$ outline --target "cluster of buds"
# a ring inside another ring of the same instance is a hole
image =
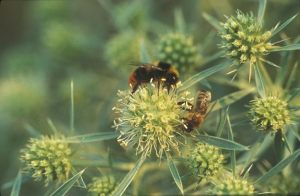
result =
[[[277,97],[273,96],[267,96],[269,97],[262,98],[258,98],[250,102],[250,108],[249,115],[252,122],[259,130],[277,132],[278,130],[282,130],[286,125],[290,124],[291,120],[287,102]]]
[[[199,143],[198,143],[194,149],[190,154],[187,159],[187,162],[189,167],[194,174],[196,176],[201,179],[215,176],[221,169],[223,167],[224,157],[220,152],[219,149],[213,146],[207,144]]]
[[[69,176],[72,166],[70,157],[72,152],[68,144],[64,142],[64,136],[54,136],[52,137],[44,136],[40,138],[34,138],[30,139],[29,143],[21,152],[21,160],[25,166],[23,170],[28,173],[31,173],[33,178],[38,181],[44,181],[46,186],[53,181],[63,182],[67,180]]]
[[[229,179],[225,179],[224,181],[217,183],[212,191],[213,195],[250,195],[254,194],[254,186],[249,182],[245,180],[237,178],[231,177]]]
[[[237,10],[237,16],[227,17],[227,21],[225,23],[221,23],[223,30],[219,33],[223,41],[222,46],[224,48],[227,50],[227,56],[237,61],[241,64],[247,63],[254,64],[262,57],[275,47],[269,41],[273,33],[270,31],[263,32],[262,25],[258,22],[257,18],[250,14],[245,14]]]
[[[88,185],[88,192],[89,192],[96,195],[100,196],[104,196],[111,195],[114,190],[115,189],[117,184],[115,178],[112,176],[103,176],[101,177],[97,177],[93,178],[92,182]]]
[[[162,38],[159,43],[158,48],[158,57],[161,61],[169,63],[173,65],[178,69],[180,73],[184,73],[185,72],[189,69],[196,64],[200,57],[197,53],[197,47],[195,46],[191,37],[186,37],[185,35],[176,33],[178,34],[169,34]]]

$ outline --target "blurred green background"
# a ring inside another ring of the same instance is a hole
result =
[[[30,137],[34,137],[36,133],[51,133],[47,119],[51,119],[62,132],[67,132],[69,126],[70,94],[70,81],[74,80],[75,112],[75,125],[77,133],[86,133],[111,130],[113,116],[111,109],[115,103],[117,90],[128,88],[127,79],[135,64],[139,62],[139,48],[142,40],[153,60],[156,60],[157,43],[163,35],[176,31],[174,16],[175,11],[181,10],[186,23],[186,31],[188,35],[193,36],[194,42],[199,48],[200,56],[209,56],[218,51],[218,39],[214,38],[216,31],[201,17],[204,11],[223,21],[225,15],[234,14],[236,9],[256,12],[258,3],[252,0],[216,0],[188,1],[172,0],[157,1],[135,0],[131,1],[77,0],[2,0],[0,6],[0,160],[0,184],[4,184],[15,177],[20,166],[19,158],[19,151]],[[285,1],[277,0],[270,0],[266,11],[265,20],[266,27],[271,28],[279,21],[283,21],[300,11],[300,0]],[[36,195],[46,190],[39,184],[29,180],[22,187],[22,192],[25,196],[35,190]],[[285,34],[292,39],[299,35],[300,17],[297,17],[293,23],[285,30]],[[222,88],[218,84],[211,82],[215,98],[235,90],[232,88]],[[248,144],[246,132],[238,135],[243,144]],[[194,71],[199,71],[211,65],[210,63],[195,67]],[[96,144],[100,152],[108,149],[105,145]],[[2,193],[9,193],[9,189],[2,189]],[[295,60],[300,58],[298,51],[295,56]],[[275,55],[270,55],[274,60],[279,58]],[[207,42],[209,34],[213,38]],[[232,110],[239,111],[238,107]],[[110,146],[117,144],[113,142]]]

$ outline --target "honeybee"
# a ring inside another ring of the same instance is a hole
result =
[[[179,74],[177,70],[170,64],[163,62],[158,62],[158,66],[151,64],[142,64],[137,67],[132,73],[129,78],[129,85],[130,85],[132,89],[132,93],[133,93],[137,90],[139,86],[143,84],[148,83],[151,81],[156,82],[158,82],[158,85],[163,84],[168,90],[169,91],[170,90],[172,86],[176,86],[176,85],[179,80]]]
[[[199,127],[204,120],[206,116],[208,108],[208,106],[211,100],[211,93],[210,91],[202,90],[198,92],[196,101],[195,106],[191,105],[190,110],[189,108],[187,116],[182,119],[183,121],[183,130],[187,132],[190,132]]]

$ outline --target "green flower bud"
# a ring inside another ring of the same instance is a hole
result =
[[[274,132],[276,132],[283,129],[285,125],[286,125],[290,124],[291,120],[290,113],[288,109],[288,105],[286,101],[280,99],[280,98],[273,96],[268,96],[270,97],[262,98],[258,98],[250,102],[250,108],[249,115],[252,122],[259,130],[266,131],[270,130]]]
[[[111,195],[111,194],[114,190],[115,189],[117,184],[115,178],[112,176],[103,176],[101,177],[97,177],[93,178],[92,182],[88,185],[88,192],[89,192],[94,195],[102,196],[106,196]]]
[[[178,69],[180,73],[183,73],[190,69],[191,67],[195,66],[197,62],[198,62],[200,57],[197,53],[197,47],[195,46],[191,37],[186,37],[185,35],[181,34],[168,34],[160,40],[158,47],[158,59],[161,61],[169,63],[173,65]]]
[[[121,132],[118,141],[124,146],[136,147],[136,154],[150,155],[153,149],[157,155],[160,159],[164,151],[177,150],[178,152],[178,146],[179,142],[177,136],[183,135],[179,127],[184,125],[181,119],[182,108],[178,104],[178,102],[190,100],[188,97],[189,93],[187,92],[180,94],[179,95],[175,89],[171,89],[168,93],[167,89],[155,87],[153,83],[151,83],[143,88],[139,88],[133,95],[130,91],[119,91],[118,95],[120,99],[119,100],[117,106],[112,109],[118,114],[118,118],[115,121],[115,128]]]
[[[71,154],[71,150],[68,144],[64,142],[64,136],[54,136],[50,137],[46,136],[42,136],[41,138],[35,139],[37,138],[32,138],[24,149],[21,150],[21,155],[20,160],[24,163],[25,167],[23,169],[26,173],[31,173],[33,178],[37,181],[44,181],[46,187],[50,182],[55,181],[62,182],[68,179],[70,171],[72,167],[70,158]]]
[[[269,41],[272,35],[271,31],[263,32],[261,24],[257,20],[252,14],[245,14],[239,11],[238,11],[236,16],[228,17],[226,22],[222,24],[223,28],[220,33],[220,37],[222,38],[223,42],[221,47],[227,49],[227,56],[237,61],[241,64],[249,62],[250,64],[254,64],[262,57],[267,54],[270,50],[275,47]]]
[[[254,187],[251,183],[247,181],[242,179],[236,178],[231,177],[231,178],[227,179],[229,178],[224,179],[224,181],[216,184],[212,191],[212,194],[217,195],[250,195],[254,194]]]
[[[201,179],[211,177],[216,175],[220,170],[223,166],[222,165],[224,161],[224,156],[220,153],[219,149],[213,146],[206,144],[198,143],[196,146],[187,158],[187,162],[189,167],[195,176],[196,176]]]

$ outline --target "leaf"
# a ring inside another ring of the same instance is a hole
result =
[[[213,107],[211,111],[211,112],[216,111],[232,104],[246,96],[250,93],[254,91],[256,89],[254,88],[249,88],[249,89],[237,91],[225,96],[218,99],[211,103],[211,104]]]
[[[281,171],[288,165],[298,158],[298,157],[300,154],[300,149],[298,149],[292,154],[286,158],[282,160],[267,172],[262,176],[255,181],[256,185],[257,183],[259,184],[265,181],[271,177],[275,175]]]
[[[10,196],[18,196],[20,192],[22,181],[22,174],[20,169],[19,171],[14,182],[11,192]]]
[[[70,87],[70,100],[71,98],[70,103],[70,129],[71,133],[74,133],[74,85],[73,80],[71,80]]]
[[[297,77],[296,78],[298,67],[298,63],[296,62],[292,68],[292,70],[291,70],[286,82],[285,87],[285,89],[290,89],[291,86]]]
[[[176,32],[183,34],[185,34],[186,28],[186,26],[182,11],[181,9],[176,9],[174,14],[175,22],[175,26]]]
[[[190,87],[200,81],[221,70],[231,65],[233,63],[229,62],[225,62],[225,63],[218,64],[205,70],[198,73],[194,75],[182,83],[182,86],[178,87],[178,91],[182,91]]]
[[[274,29],[272,33],[272,37],[278,33],[282,30],[289,24],[293,21],[298,14],[295,15],[289,19],[279,26]]]
[[[142,63],[146,63],[151,62],[151,59],[147,50],[147,48],[146,48],[144,39],[141,39],[140,42],[140,60]]]
[[[112,195],[113,196],[120,196],[125,192],[127,188],[130,184],[137,173],[144,162],[146,158],[145,156],[142,156],[137,162],[134,167],[130,170],[121,182],[116,188],[113,192]]]
[[[85,169],[82,170],[75,175],[64,183],[57,189],[52,193],[51,192],[50,196],[63,196],[69,191],[82,175],[84,173]]]
[[[226,116],[227,118],[228,130],[228,139],[232,142],[234,142],[233,130],[232,129],[230,118],[228,112]],[[232,150],[230,153],[231,161],[231,165],[233,176],[235,176],[236,166],[236,154],[235,150]]]
[[[209,23],[215,28],[219,31],[221,31],[223,29],[219,21],[215,18],[205,12],[204,11],[203,16],[208,22]]]
[[[233,141],[218,137],[206,135],[199,135],[198,137],[200,141],[204,142],[211,145],[224,149],[229,150],[235,150],[240,151],[249,150],[249,148],[248,147]]]
[[[259,23],[262,24],[263,22],[263,18],[265,13],[267,2],[267,0],[260,0],[259,3],[258,14],[257,18]]]
[[[181,193],[182,194],[184,194],[182,182],[178,171],[177,168],[170,155],[166,152],[167,160],[170,171],[175,182]]]
[[[254,65],[255,73],[255,80],[258,94],[263,98],[266,96],[265,85],[264,87],[264,82],[263,78],[259,69],[259,65],[257,64]]]
[[[81,135],[74,136],[68,137],[64,141],[68,143],[84,143],[95,142],[107,140],[117,138],[119,134],[116,132],[101,132],[99,133],[93,133]]]
[[[225,127],[226,122],[226,118],[228,111],[229,107],[227,107],[227,108],[220,111],[220,120],[217,128],[217,132],[216,136],[219,137],[221,136]]]
[[[300,50],[300,44],[291,44],[289,45],[276,47],[271,50],[271,52],[285,51],[289,51]]]
[[[289,102],[299,95],[300,93],[300,88],[296,88],[290,91],[290,95],[288,95],[287,100],[287,102]]]

